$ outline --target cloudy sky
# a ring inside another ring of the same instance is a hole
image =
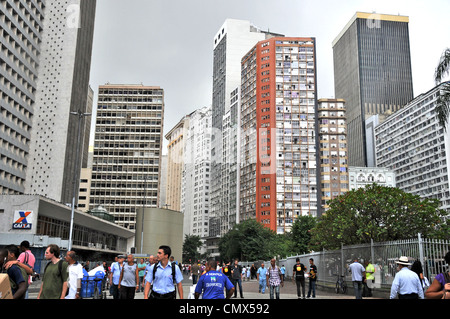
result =
[[[184,115],[202,107],[211,105],[213,50],[213,37],[227,18],[246,20],[263,29],[291,36],[317,37],[318,98],[334,97],[332,42],[357,11],[410,16],[409,24],[414,92],[416,96],[429,90],[434,86],[433,76],[434,70],[444,49],[450,46],[450,0],[407,1],[387,0],[356,1],[306,0],[128,0],[97,0],[97,11],[90,83],[95,93],[94,107],[96,106],[98,86],[108,82],[112,84],[139,84],[161,86],[165,92],[165,114],[164,133],[168,132]]]

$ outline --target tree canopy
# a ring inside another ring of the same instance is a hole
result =
[[[421,199],[418,195],[414,195],[393,187],[386,187],[373,184],[359,189],[350,191],[330,201],[329,208],[318,221],[317,225],[312,231],[311,248],[317,250],[324,249],[339,249],[341,244],[348,245],[368,243],[372,240],[378,242],[410,238],[415,237],[419,232],[424,236],[436,238],[444,238],[449,235],[449,228],[443,218],[449,214],[439,208],[440,202],[434,199]]]

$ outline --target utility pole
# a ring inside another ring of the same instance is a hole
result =
[[[83,121],[86,116],[91,116],[91,113],[84,113],[80,111],[74,112],[70,112],[70,114],[78,116],[78,125],[77,140],[75,160],[75,170],[73,178],[73,195],[71,209],[71,219],[70,223],[69,242],[68,248],[69,252],[72,249],[73,233],[74,214],[75,202],[77,193],[77,187],[80,173],[80,169],[79,164],[81,160],[79,157],[80,155],[81,131],[81,126]]]

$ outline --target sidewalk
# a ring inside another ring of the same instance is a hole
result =
[[[266,287],[265,295],[258,292],[259,286],[258,280],[254,279],[249,281],[244,281],[242,284],[244,301],[245,299],[254,300],[259,300],[270,299],[269,288]],[[321,299],[355,299],[354,295],[350,293],[344,295],[335,293],[329,290],[320,289],[320,286],[318,290],[316,287],[316,298],[311,298],[308,300]],[[289,280],[284,283],[284,287],[280,287],[280,299],[298,299],[296,292],[296,284]],[[188,299],[190,290],[192,286],[192,280],[189,280],[188,276],[184,276],[183,285],[183,293],[184,299]],[[36,281],[29,289],[29,299],[37,299],[37,295],[42,281]],[[135,299],[144,299],[144,295],[141,291],[135,294]],[[238,287],[238,291],[236,300],[241,300]],[[308,281],[305,285],[306,295],[308,292]],[[106,294],[108,299],[112,299],[107,290]],[[366,299],[379,299],[377,298],[363,298]]]

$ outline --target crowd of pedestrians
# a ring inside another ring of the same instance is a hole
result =
[[[271,299],[280,299],[280,287],[284,287],[286,272],[284,265],[277,265],[276,259],[271,259],[270,265],[241,265],[238,259],[221,264],[212,259],[203,264],[199,262],[187,265],[178,264],[171,255],[171,247],[162,245],[159,248],[156,256],[151,255],[146,262],[142,257],[138,262],[132,254],[117,256],[114,262],[108,267],[105,261],[102,266],[109,285],[110,296],[115,299],[134,299],[136,293],[144,293],[144,299],[177,299],[183,299],[183,273],[192,279],[193,289],[191,298],[214,299],[237,298],[239,289],[240,298],[244,298],[242,282],[256,279],[259,285],[259,293],[264,294],[267,287]],[[81,299],[81,285],[85,271],[89,270],[89,261],[81,266],[75,251],[68,251],[62,259],[60,248],[52,243],[46,248],[44,257],[47,263],[42,273],[42,281],[39,288],[38,299]],[[423,274],[422,264],[418,261],[411,263],[405,255],[396,260],[397,272],[391,285],[390,299],[450,299],[450,271],[444,271],[436,276],[431,284]],[[0,249],[0,259],[1,273],[6,273],[9,278],[13,299],[27,299],[29,286],[33,277],[39,276],[34,272],[36,259],[30,249],[29,242],[25,241],[18,246],[10,245]],[[297,298],[316,298],[316,283],[318,279],[318,270],[311,257],[307,268],[298,257],[292,269],[292,282],[296,284]],[[365,261],[364,266],[356,259],[347,267],[351,274],[353,291],[356,299],[372,296],[375,278],[375,268],[370,261]],[[445,262],[450,266],[450,251],[445,256]],[[308,292],[306,295],[306,281],[308,281]]]

